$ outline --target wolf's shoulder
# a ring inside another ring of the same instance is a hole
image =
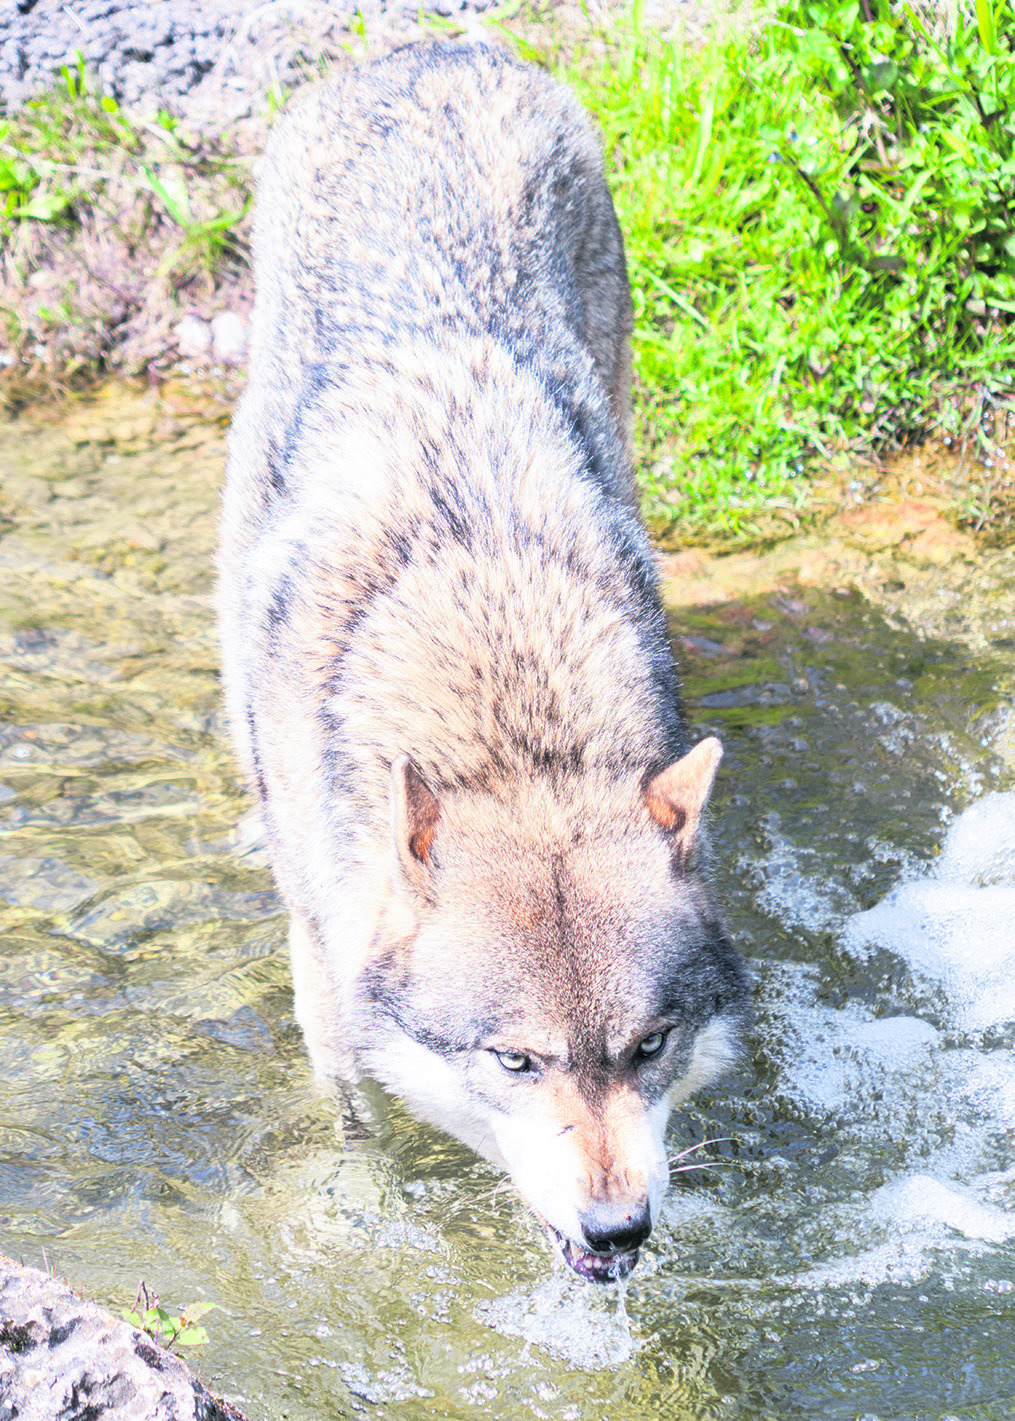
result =
[[[406,153],[418,160],[424,153],[475,156],[486,147],[502,161],[504,145],[538,155],[537,161],[552,162],[555,157],[598,163],[598,145],[584,110],[575,98],[547,72],[488,42],[428,41],[402,48],[370,63],[350,67],[301,92],[274,131],[265,152],[264,172],[276,171],[287,179],[345,155],[352,164],[369,155],[383,164],[405,162]],[[411,185],[414,170],[402,167],[402,176]]]
[[[514,103],[530,99],[534,104],[554,96],[559,104],[580,115],[581,109],[546,71],[517,57],[501,46],[486,41],[424,41],[397,49],[373,61],[343,69],[303,91],[289,109],[280,127],[307,127],[321,122],[324,116],[338,123],[354,122],[365,113],[375,117],[380,126],[398,120],[405,112],[431,111],[447,116],[502,93]]]

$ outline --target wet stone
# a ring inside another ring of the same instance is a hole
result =
[[[92,1421],[138,1421],[171,1416],[180,1421],[244,1421],[238,1409],[213,1398],[180,1358],[172,1355],[144,1334],[94,1304],[79,1299],[65,1282],[0,1255],[0,1402],[5,1416],[23,1421],[68,1421],[86,1416]]]
[[[209,883],[150,880],[108,895],[87,913],[69,922],[63,929],[67,935],[109,952],[130,948],[138,941],[158,933],[200,922],[240,919],[247,922],[278,916],[281,910],[278,898],[273,891],[243,894],[231,893]]]
[[[10,903],[35,908],[41,912],[58,913],[74,908],[92,895],[98,887],[96,880],[87,877],[67,864],[53,858],[0,854],[0,896]]]

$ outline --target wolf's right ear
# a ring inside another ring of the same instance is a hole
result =
[[[390,786],[391,819],[397,863],[405,880],[417,892],[427,897],[431,896],[431,846],[440,813],[440,803],[408,756],[403,754],[392,763]]]
[[[718,738],[708,737],[697,744],[681,758],[653,777],[643,788],[643,800],[652,818],[671,836],[675,861],[685,865],[691,862],[701,821],[723,753]]]

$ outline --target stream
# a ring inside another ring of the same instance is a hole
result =
[[[283,915],[263,857],[240,828],[248,806],[223,732],[212,605],[213,551],[229,400],[177,391],[115,392],[0,423],[0,1249],[58,1273],[119,1313],[132,1305],[140,1280],[170,1308],[207,1301],[209,1344],[187,1357],[207,1385],[265,1421],[350,1417],[736,1421],[1002,1421],[1015,1409],[1015,557],[957,589],[952,623],[928,628],[845,587],[772,589],[672,611],[691,722],[722,737],[726,750],[712,815],[718,889],[756,982],[757,1021],[742,1069],[673,1117],[671,1140],[676,1169],[661,1221],[627,1287],[592,1289],[561,1269],[536,1222],[490,1167],[371,1087],[327,1095],[315,1086],[292,1015]]]

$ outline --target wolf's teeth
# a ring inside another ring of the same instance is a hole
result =
[[[572,1241],[553,1228],[553,1233],[565,1261],[582,1280],[607,1283],[628,1277],[638,1261],[639,1254],[638,1250],[607,1255],[597,1254],[579,1249]]]

